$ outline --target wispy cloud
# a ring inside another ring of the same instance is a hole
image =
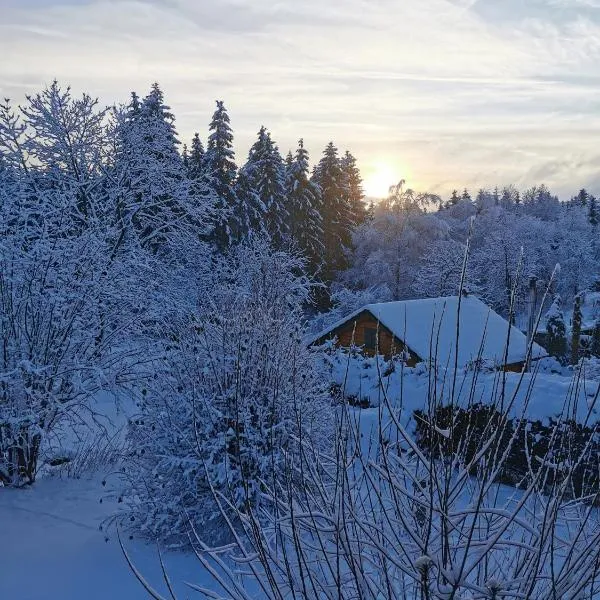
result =
[[[161,83],[176,113],[182,138],[206,129],[215,98],[224,98],[231,113],[242,157],[261,123],[269,126],[283,151],[304,135],[315,158],[329,138],[354,150],[367,173],[383,161],[403,177],[409,172],[414,187],[444,187],[515,182],[529,184],[541,175],[565,195],[579,186],[596,159],[595,148],[600,130],[598,59],[600,55],[600,16],[596,0],[562,2],[558,0],[347,0],[279,0],[213,0],[95,0],[83,1],[3,0],[0,34],[0,67],[0,94],[18,99],[55,77],[100,96],[105,102],[125,101],[131,88],[143,93],[154,79]],[[567,157],[553,172],[547,165]]]

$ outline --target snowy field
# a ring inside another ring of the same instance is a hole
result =
[[[149,597],[130,570],[121,551],[114,528],[107,534],[99,529],[102,522],[119,510],[117,495],[110,493],[110,483],[103,487],[104,474],[84,475],[78,479],[50,476],[40,478],[33,487],[22,489],[0,489],[0,521],[3,542],[0,546],[0,598],[15,600],[141,600]],[[578,397],[582,414],[597,391],[597,382],[585,381],[576,392],[570,377],[548,372],[540,372],[535,379],[528,415],[533,418],[544,418],[560,413],[566,397]],[[407,419],[415,408],[423,407],[427,394],[429,377],[425,369],[407,369],[401,387],[398,373],[384,379],[384,386],[392,402]],[[185,553],[167,552],[165,558],[168,572],[180,598],[203,597],[186,586],[185,582],[214,587],[194,556]],[[132,559],[148,582],[167,598],[168,591],[162,577],[156,547],[124,534],[124,541]],[[383,397],[382,389],[376,382],[376,367],[373,360],[368,360],[359,366],[352,364],[346,380],[346,391],[377,404]],[[111,398],[103,397],[97,407],[106,414],[105,427],[109,422],[117,433],[123,429],[128,411],[116,406]],[[379,409],[373,408],[354,411],[363,432],[363,447],[366,451],[370,445],[370,433],[377,428]],[[498,384],[498,373],[481,374],[476,386],[482,401]],[[344,382],[345,367],[340,361],[331,366],[335,378]],[[516,389],[520,375],[509,373],[505,384],[510,393]],[[462,389],[470,389],[472,375],[462,373],[457,385]],[[527,389],[531,383],[531,375],[526,375],[521,388]]]
[[[54,478],[45,478],[37,482],[34,487],[21,490],[0,490],[0,520],[3,542],[0,546],[0,598],[15,600],[141,600],[149,597],[129,569],[113,532],[105,542],[105,534],[98,529],[102,521],[119,509],[114,500],[99,501],[104,491],[98,478],[62,481]],[[137,567],[161,593],[167,594],[161,575],[156,548],[137,541],[129,541],[125,535],[128,550]],[[200,583],[198,564],[194,557],[182,554],[168,553],[164,559],[182,598],[189,597],[184,581]]]
[[[120,547],[114,526],[106,532],[99,530],[104,521],[119,512],[118,494],[112,488],[110,471],[93,474],[81,473],[78,478],[61,476],[41,476],[33,486],[20,489],[0,488],[0,600],[141,600],[149,597],[129,568]],[[96,400],[94,408],[96,428],[107,429],[112,443],[117,445],[123,438],[127,417],[135,408],[128,402],[116,402],[109,394],[102,394]],[[130,540],[128,534],[123,534],[123,541],[131,558],[146,580],[161,594],[168,594],[162,575],[156,547],[139,540]],[[164,556],[168,571],[181,598],[188,598],[192,593],[185,581],[201,585],[208,583],[195,557],[181,553],[168,552]],[[75,431],[63,432],[50,440],[49,454],[72,454],[76,457],[86,450],[94,437],[89,427],[91,420],[88,416]]]

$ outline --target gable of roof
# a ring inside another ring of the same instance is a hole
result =
[[[506,364],[514,364],[525,360],[527,351],[527,337],[475,296],[462,297],[460,305],[460,318],[458,324],[459,296],[446,297],[370,304],[354,312],[318,335],[315,341],[322,339],[353,319],[366,310],[416,354],[424,360],[434,360],[442,366],[453,366],[456,349],[456,338],[458,329],[458,366],[464,366],[479,357],[499,365],[504,363],[505,349],[509,340]],[[537,344],[533,344],[532,359],[540,358],[548,354]]]

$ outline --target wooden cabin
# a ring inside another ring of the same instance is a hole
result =
[[[520,372],[525,362],[527,353],[527,339],[523,333],[474,296],[463,296],[460,300],[456,297],[450,297],[371,304],[356,311],[318,335],[311,344],[317,345],[333,339],[337,346],[345,348],[358,347],[367,355],[381,354],[388,359],[393,356],[404,355],[407,366],[413,366],[422,361],[433,361],[444,367],[465,367],[477,362],[512,371]],[[532,359],[535,360],[547,355],[543,348],[534,343],[532,349]],[[457,331],[458,335],[458,358],[455,360]]]

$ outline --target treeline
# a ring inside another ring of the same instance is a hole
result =
[[[140,246],[158,251],[173,231],[194,228],[201,238],[221,253],[253,233],[266,238],[276,247],[294,248],[306,257],[311,272],[326,280],[346,265],[345,256],[350,247],[352,230],[366,219],[360,173],[354,156],[348,150],[341,157],[333,143],[328,144],[321,159],[311,171],[308,153],[301,138],[295,151],[283,158],[269,131],[262,126],[244,164],[238,168],[233,147],[234,137],[228,113],[223,102],[219,100],[211,121],[205,146],[198,132],[182,149],[175,126],[175,119],[157,83],[143,99],[134,92],[128,105],[117,108],[101,108],[96,100],[85,94],[79,100],[55,81],[47,90],[28,98],[27,104],[16,110],[6,100],[1,111],[0,167],[3,171],[3,186],[23,169],[34,175],[38,185],[78,186],[80,224],[100,215],[93,203],[114,208],[112,218],[123,225],[123,235],[117,239],[117,246],[125,240],[127,228]],[[25,164],[19,152],[19,144],[25,155]]]
[[[480,190],[473,198],[467,190],[455,192],[447,199],[405,188],[403,182],[391,188],[389,198],[374,206],[366,222],[354,231],[348,269],[341,273],[333,295],[337,314],[353,309],[366,302],[452,295],[458,290],[468,238],[470,239],[465,286],[503,315],[508,316],[514,292],[516,323],[522,326],[529,307],[530,279],[535,276],[540,300],[549,285],[548,304],[541,308],[546,311],[556,295],[560,295],[564,309],[573,306],[577,295],[587,290],[597,290],[600,280],[600,247],[596,198],[583,189],[569,201],[563,203],[544,185],[532,187],[521,193],[513,185],[502,189]]]

